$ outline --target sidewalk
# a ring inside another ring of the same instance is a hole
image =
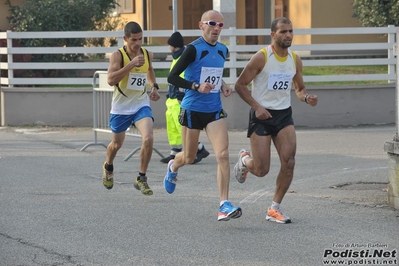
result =
[[[327,265],[335,259],[354,264],[360,261],[374,259],[376,264],[390,259],[385,265],[398,265],[397,256],[391,252],[399,250],[399,212],[387,206],[388,157],[383,148],[385,141],[393,138],[395,126],[363,127],[326,129],[298,129],[296,164],[293,183],[281,206],[292,219],[292,224],[282,225],[265,221],[265,210],[271,203],[279,166],[277,155],[273,147],[271,170],[266,177],[260,178],[250,175],[244,184],[239,184],[231,174],[230,197],[233,204],[242,206],[243,217],[225,222],[217,222],[218,194],[216,180],[216,164],[214,154],[204,131],[200,138],[210,152],[210,156],[199,163],[181,168],[176,191],[171,195],[165,192],[162,182],[167,166],[159,162],[161,157],[154,151],[147,175],[149,184],[154,191],[154,196],[146,197],[133,188],[133,178],[138,172],[139,153],[134,154],[128,161],[122,161],[131,151],[140,145],[140,139],[128,136],[115,161],[115,186],[110,192],[101,185],[101,166],[105,158],[106,149],[102,146],[90,146],[83,153],[80,149],[95,138],[92,128],[0,128],[0,174],[2,182],[0,189],[1,212],[0,225],[0,265],[236,265]],[[229,131],[231,173],[240,149],[250,147],[244,131]],[[156,129],[154,133],[156,149],[166,156],[170,153],[165,129]],[[349,250],[356,251],[369,250],[368,257],[342,256]],[[108,145],[111,134],[98,132],[98,141]],[[374,257],[374,250],[388,252],[385,258]]]

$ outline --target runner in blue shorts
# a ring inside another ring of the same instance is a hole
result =
[[[152,64],[153,54],[145,49],[141,47],[143,40],[143,32],[140,25],[133,21],[127,23],[124,28],[124,40],[127,44],[111,54],[108,72],[108,84],[114,87],[110,116],[109,126],[112,132],[112,139],[107,148],[107,154],[106,159],[103,165],[103,174],[102,178],[103,184],[107,189],[112,189],[114,182],[114,167],[113,163],[118,151],[122,146],[125,138],[125,132],[129,127],[134,126],[137,128],[142,138],[142,143],[140,151],[140,164],[137,178],[134,181],[134,187],[144,195],[152,195],[153,193],[147,182],[146,172],[152,155],[153,147],[153,118],[152,111],[150,107],[150,100],[157,101],[160,97],[154,71]],[[151,86],[151,90],[148,96],[146,87],[147,81]]]

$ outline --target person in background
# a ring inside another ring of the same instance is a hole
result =
[[[179,122],[180,104],[184,96],[184,92],[177,87],[171,84],[168,84],[168,90],[166,104],[166,126],[169,145],[171,146],[170,156],[161,159],[160,161],[164,163],[169,163],[170,160],[174,159],[176,154],[182,151],[182,137],[181,126]],[[185,49],[184,45],[184,41],[182,35],[178,32],[174,32],[170,37],[167,42],[173,58],[170,69],[172,69]],[[208,157],[209,153],[201,142],[198,142],[198,149],[196,157],[193,163],[194,164],[200,161],[204,158]],[[184,73],[181,73],[180,76],[184,78]]]
[[[147,182],[146,172],[152,155],[153,147],[153,117],[152,110],[150,106],[150,100],[155,101],[160,99],[154,71],[152,66],[153,54],[142,47],[143,39],[143,32],[141,27],[138,23],[131,21],[126,24],[124,28],[124,41],[127,44],[111,54],[108,72],[108,84],[114,87],[109,125],[112,132],[112,139],[107,148],[107,154],[106,159],[103,165],[103,174],[102,178],[103,184],[107,189],[112,189],[114,182],[114,167],[113,162],[119,149],[122,147],[125,137],[125,132],[130,126],[134,125],[140,133],[142,138],[142,143],[140,151],[140,163],[138,175],[134,182],[134,187],[144,195],[152,195],[153,193]],[[150,92],[148,96],[146,87],[147,81],[150,85]]]
[[[318,99],[317,95],[307,93],[304,83],[302,73],[303,66],[300,57],[289,49],[293,38],[293,27],[291,21],[283,16],[273,21],[271,27],[272,44],[254,54],[235,83],[235,90],[244,101],[251,106],[247,137],[249,137],[252,151],[252,158],[249,150],[241,149],[238,155],[238,161],[234,168],[234,172],[238,182],[242,183],[246,180],[248,172],[260,177],[267,175],[270,168],[271,144],[272,140],[277,151],[281,164],[279,173],[276,180],[276,188],[272,204],[267,210],[266,220],[281,223],[290,223],[291,219],[282,212],[280,205],[292,181],[295,163],[296,145],[296,134],[292,117],[291,100],[291,89],[293,83],[297,99],[311,106],[316,106]],[[251,93],[247,86],[252,82]]]

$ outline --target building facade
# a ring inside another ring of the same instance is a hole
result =
[[[354,11],[352,5],[352,1],[344,0],[231,0],[198,0],[194,1],[180,0],[175,1],[155,0],[118,0],[121,6],[118,10],[121,17],[141,23],[144,29],[149,30],[170,30],[175,26],[176,30],[185,29],[194,29],[198,28],[198,22],[203,12],[210,9],[214,9],[222,12],[225,18],[226,27],[233,27],[241,29],[260,28],[269,28],[272,21],[276,18],[282,16],[288,17],[292,21],[295,28],[325,28],[348,27],[361,27],[361,25],[353,15]],[[375,38],[374,42],[385,42],[387,38],[381,38],[380,36],[360,35],[353,36],[349,35],[336,36],[332,37],[330,36],[317,35],[313,36],[297,36],[292,44],[331,43],[364,42],[370,42],[370,38]],[[271,39],[263,36],[248,36],[240,39],[239,44],[267,44]],[[173,25],[173,2],[177,3],[176,7],[177,11],[177,25]],[[156,43],[164,43],[167,41],[161,38],[157,40],[152,40]],[[186,43],[194,38],[185,38]]]
[[[193,1],[185,0],[118,0],[119,6],[114,13],[129,21],[133,20],[141,24],[144,30],[196,29],[203,12],[210,9],[218,10],[224,14],[226,27],[234,27],[239,29],[262,28],[270,28],[271,21],[278,17],[283,16],[287,17],[293,22],[294,28],[324,28],[347,27],[360,27],[361,25],[353,16],[352,1],[344,0],[231,0],[197,0]],[[294,38],[293,44],[329,43],[370,42],[370,38],[374,38],[373,42],[385,42],[386,38],[378,36],[360,35],[325,36],[321,35],[308,36],[304,35]],[[239,39],[239,44],[266,44],[270,42],[269,36],[246,36]],[[10,29],[7,18],[9,12],[8,8],[1,8],[0,13],[0,32]],[[150,43],[163,45],[167,42],[166,38],[153,38]],[[20,5],[23,0],[11,0],[12,5]],[[189,42],[195,38],[186,36],[185,43]],[[175,12],[173,8],[173,3],[177,3]],[[173,21],[177,21],[177,25],[173,25]]]

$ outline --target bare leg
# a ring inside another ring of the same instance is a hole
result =
[[[153,133],[153,122],[151,118],[150,117],[146,117],[142,119],[141,119],[135,123],[136,128],[137,128],[141,135],[142,141],[142,143],[140,153],[140,162],[139,171],[142,173],[146,173],[149,163],[150,162],[153,150],[153,144],[154,140]]]
[[[119,149],[122,147],[125,137],[125,132],[121,132],[119,133],[112,133],[112,139],[107,148],[107,155],[106,162],[108,165],[112,165],[115,158]]]
[[[218,165],[217,172],[217,180],[219,191],[220,201],[228,200],[229,192],[230,170],[229,158],[228,143],[229,143],[227,127],[226,123],[224,119],[220,119],[207,125],[206,130],[208,138],[210,141],[214,151]]]
[[[245,159],[245,164],[249,172],[259,177],[262,177],[268,174],[270,167],[270,156],[271,136],[260,136],[254,133],[250,137],[251,150],[252,156]]]
[[[277,136],[273,138],[273,141],[280,158],[281,165],[280,170],[278,176],[276,180],[276,189],[275,194],[273,200],[278,203],[281,203],[292,181],[293,177],[295,163],[296,145],[296,135],[294,126],[290,126],[286,127],[279,132]]]
[[[190,129],[184,126],[182,126],[183,149],[183,151],[176,154],[174,161],[174,163],[172,166],[172,170],[173,172],[177,172],[179,168],[187,164],[191,164],[195,160],[197,151],[198,149],[198,142],[199,138],[200,130],[196,129]]]

